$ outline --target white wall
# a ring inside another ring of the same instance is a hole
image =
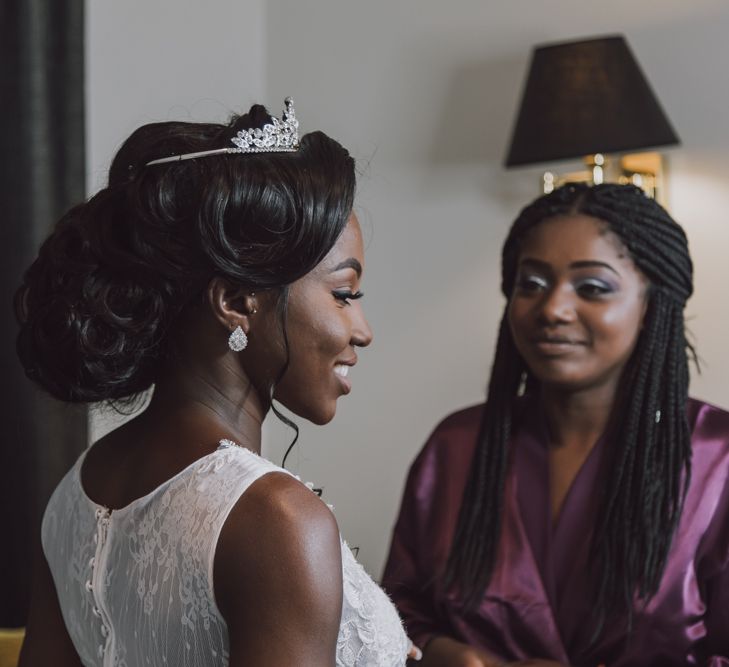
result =
[[[260,98],[277,110],[284,96],[294,95],[303,131],[322,129],[345,144],[361,162],[358,208],[368,241],[364,304],[376,337],[352,373],[354,393],[341,400],[337,420],[322,429],[301,422],[301,437],[288,466],[324,487],[348,542],[360,547],[360,558],[372,574],[380,574],[407,467],[434,425],[449,411],[482,400],[502,301],[498,289],[500,242],[519,208],[538,194],[540,168],[506,171],[501,167],[531,49],[537,43],[611,33],[624,33],[684,143],[671,152],[670,200],[672,211],[688,230],[696,266],[696,295],[689,304],[690,325],[705,363],[704,374],[693,382],[693,394],[729,407],[729,356],[724,351],[729,325],[724,285],[729,283],[729,227],[723,219],[729,208],[729,132],[724,118],[729,96],[724,63],[729,62],[729,7],[721,0],[613,1],[601,4],[563,0],[541,3],[530,0],[454,0],[444,3],[433,0],[270,0],[266,3],[208,3],[152,2],[89,1],[89,59],[90,163],[95,177],[124,135],[147,118],[219,118]],[[264,451],[277,463],[291,435],[286,429],[268,419]],[[251,19],[262,31],[240,27]]]
[[[211,11],[211,4],[189,0],[90,0],[86,5],[86,86],[88,190],[91,194],[104,184],[112,157],[125,138],[141,124],[164,120],[221,121],[265,96],[266,81],[265,58],[265,0],[217,0],[218,11]]]

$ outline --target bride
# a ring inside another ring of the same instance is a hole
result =
[[[260,104],[226,125],[172,122],[143,125],[127,139],[112,163],[108,186],[64,215],[43,245],[15,297],[21,328],[17,348],[28,376],[55,397],[66,402],[128,402],[155,385],[147,410],[86,450],[55,490],[44,515],[38,569],[21,665],[234,666],[404,665],[410,646],[394,607],[358,564],[340,536],[334,515],[306,485],[260,456],[261,424],[275,399],[302,418],[324,425],[334,417],[338,399],[352,390],[349,372],[373,337],[359,301],[364,262],[361,230],[352,209],[355,188],[354,161],[343,147],[320,131],[299,138],[293,104],[287,99],[283,118],[272,118]]]

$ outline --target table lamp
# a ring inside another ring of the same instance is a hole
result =
[[[623,36],[607,36],[598,38],[535,47],[505,165],[512,167],[579,157],[585,159],[588,171],[556,177],[552,172],[545,172],[542,189],[546,192],[562,182],[572,180],[586,180],[597,183],[609,180],[635,183],[655,197],[661,189],[662,168],[660,154],[642,153],[609,160],[605,154],[632,152],[680,143],[677,136]]]

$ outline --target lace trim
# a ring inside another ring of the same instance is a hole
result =
[[[408,646],[408,641],[398,615],[392,603],[379,586],[376,585],[354,557],[346,542],[342,541],[343,571],[343,612],[337,644],[337,667],[404,667]]]

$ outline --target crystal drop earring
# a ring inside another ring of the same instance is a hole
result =
[[[248,343],[248,338],[246,334],[240,326],[237,326],[231,333],[228,340],[228,346],[232,351],[239,352],[245,349]]]

